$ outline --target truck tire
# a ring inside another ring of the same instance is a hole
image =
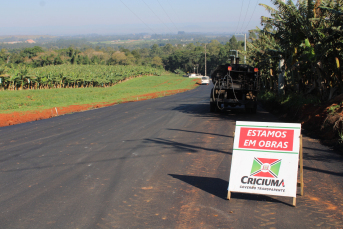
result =
[[[213,87],[211,90],[210,99],[211,103],[210,101],[210,112],[215,112],[216,110],[216,105],[215,100],[213,96]]]
[[[213,96],[213,89],[212,87],[210,97],[213,103],[215,100],[215,98]]]
[[[210,112],[215,112],[216,110],[216,104],[214,102],[210,102]]]

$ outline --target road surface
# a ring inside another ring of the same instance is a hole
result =
[[[163,98],[117,105],[90,111],[61,116],[46,120],[0,128],[0,224],[2,228],[140,228],[343,228],[343,159],[335,152],[319,144],[317,140],[304,136],[304,165],[305,195],[297,197],[297,207],[292,207],[292,198],[233,193],[230,201],[226,200],[230,168],[235,121],[278,121],[274,116],[258,107],[258,114],[246,114],[241,109],[220,113],[209,113],[209,97],[211,85],[199,87],[191,91]]]

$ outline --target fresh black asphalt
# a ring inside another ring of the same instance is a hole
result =
[[[212,85],[207,85],[179,94],[162,98],[123,104],[89,111],[66,115],[39,121],[0,128],[0,228],[153,228],[343,228],[343,222],[343,159],[337,153],[322,145],[315,139],[304,136],[304,163],[305,195],[297,197],[297,206],[292,208],[292,198],[233,193],[230,202],[226,199],[230,168],[235,121],[279,121],[276,117],[258,107],[258,114],[247,114],[239,108],[219,113],[209,113],[209,96]]]

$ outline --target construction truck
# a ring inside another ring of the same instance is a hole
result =
[[[210,100],[210,111],[213,112],[226,109],[230,107],[243,106],[248,113],[256,113],[257,107],[257,94],[259,90],[259,82],[258,69],[245,64],[239,64],[239,58],[236,58],[236,60],[232,60],[231,64],[219,65],[216,69],[212,71],[211,75],[212,83],[215,85],[211,91]]]

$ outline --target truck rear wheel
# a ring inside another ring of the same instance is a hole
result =
[[[216,106],[215,99],[213,93],[213,87],[211,90],[210,99],[211,103],[210,101],[210,112],[215,112],[216,110]]]
[[[216,110],[216,104],[214,102],[210,102],[210,112],[215,112]]]

